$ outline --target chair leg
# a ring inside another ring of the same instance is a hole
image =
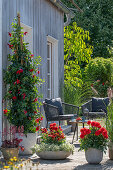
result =
[[[48,128],[48,119],[47,122],[46,128]]]

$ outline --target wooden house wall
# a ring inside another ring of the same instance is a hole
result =
[[[48,0],[3,0],[3,7],[2,18],[3,22],[2,26],[3,32],[3,36],[2,40],[3,46],[3,68],[5,69],[8,63],[7,58],[7,54],[11,52],[10,51],[7,45],[9,38],[8,34],[11,30],[11,24],[14,18],[17,16],[17,12],[20,12],[21,20],[21,22],[33,28],[33,52],[35,56],[40,55],[42,58],[42,60],[40,68],[40,77],[44,79],[45,83],[42,85],[41,92],[43,94],[43,98],[48,97],[46,96],[47,92],[47,82],[46,84],[47,78],[47,35],[49,35],[57,39],[58,39],[58,72],[59,86],[60,87],[63,81],[64,70],[63,63],[64,65],[63,52],[63,25],[64,23],[63,12],[61,11],[56,7]],[[60,92],[60,88],[59,87],[59,92]],[[61,93],[58,95],[61,96]],[[3,88],[3,92],[4,94],[4,90]]]

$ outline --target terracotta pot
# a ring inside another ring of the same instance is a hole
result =
[[[32,154],[32,150],[31,149],[36,143],[36,136],[37,138],[36,133],[28,133],[27,136],[19,136],[18,134],[16,135],[18,139],[20,139],[24,140],[20,143],[20,147],[22,145],[24,147],[24,151],[22,152],[20,148],[19,150],[19,154],[22,155],[27,155]]]
[[[113,159],[113,143],[111,141],[109,144],[109,157],[112,161]]]
[[[36,153],[40,158],[45,159],[51,159],[56,160],[61,159],[59,160],[63,159],[66,159],[69,155],[70,157],[71,152],[61,151],[43,151],[41,152],[36,152]]]
[[[14,157],[18,158],[19,150],[19,148],[5,148],[1,147],[1,149],[4,159],[9,160],[9,159]]]
[[[89,148],[89,149],[85,151],[85,155],[86,159],[89,164],[98,164],[102,161],[103,157],[103,152],[101,150],[93,148]]]

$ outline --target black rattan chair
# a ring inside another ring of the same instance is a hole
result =
[[[60,124],[60,122],[63,120],[70,120],[77,117],[79,112],[79,107],[71,104],[66,104],[68,103],[61,102],[61,98],[58,98],[54,99],[45,99],[45,101],[43,103],[45,114],[47,122],[47,128],[48,126],[48,122],[51,121],[59,121],[59,126]]]
[[[92,118],[93,120],[93,118],[102,117],[106,117],[107,115],[107,107],[109,103],[109,99],[108,97],[104,98],[97,98],[93,97],[92,99],[81,106],[83,116],[87,117],[88,119]]]

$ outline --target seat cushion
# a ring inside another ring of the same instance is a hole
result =
[[[64,115],[60,115],[60,120],[69,120],[74,118],[75,114],[68,114]]]
[[[108,97],[104,98],[97,98],[93,97],[92,100],[92,112],[98,112],[105,111],[103,112],[107,113],[107,107],[109,103],[109,98]]]
[[[49,99],[46,98],[45,101],[46,103],[57,107],[59,108],[59,115],[63,115],[62,105],[61,98]]]

